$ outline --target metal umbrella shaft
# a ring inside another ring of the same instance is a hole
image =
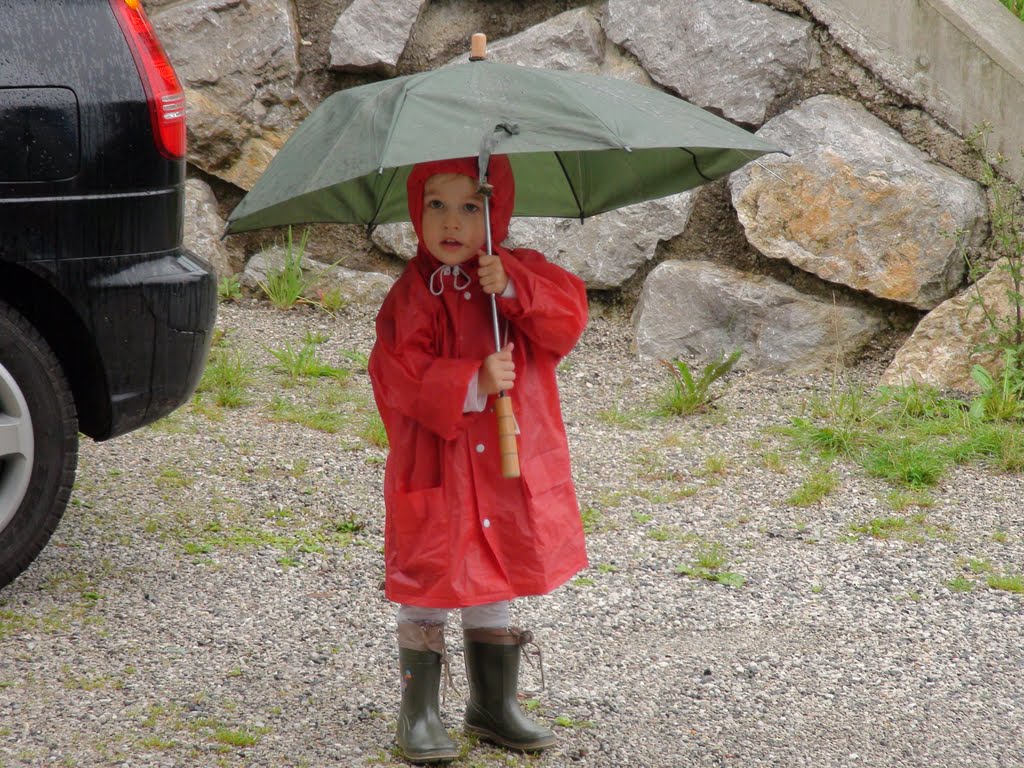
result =
[[[501,456],[502,476],[508,478],[520,478],[518,450],[516,438],[516,422],[513,411],[511,398],[502,390],[495,401],[495,411],[497,415],[498,423],[499,448]],[[491,232],[489,203],[491,187],[482,181],[481,187],[484,203],[486,242],[487,255],[493,255],[493,248]],[[492,323],[496,352],[500,352],[502,347],[501,343],[496,294],[490,294]]]

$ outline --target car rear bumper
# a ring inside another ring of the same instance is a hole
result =
[[[121,257],[115,270],[104,269],[87,277],[89,297],[86,322],[91,326],[108,387],[110,415],[108,429],[91,437],[100,441],[117,436],[160,419],[185,402],[194,391],[201,375],[212,338],[217,306],[216,274],[206,262],[184,248],[172,251],[143,257]],[[79,270],[107,260],[86,260],[75,263]]]

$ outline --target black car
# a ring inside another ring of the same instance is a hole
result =
[[[63,514],[74,480],[80,431],[97,442],[154,422],[183,403],[196,387],[209,348],[216,311],[216,280],[211,267],[182,246],[185,161],[185,97],[175,73],[137,0],[0,0],[0,588],[20,574],[44,547]]]

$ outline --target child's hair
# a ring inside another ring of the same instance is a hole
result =
[[[432,176],[440,174],[457,174],[467,176],[475,181],[478,177],[478,160],[474,157],[423,162],[414,166],[407,180],[407,194],[410,218],[421,242],[423,237],[421,228],[424,190],[427,180]],[[488,183],[494,188],[490,200],[490,215],[492,239],[495,245],[500,244],[507,236],[515,198],[515,183],[510,163],[506,155],[491,155],[488,168]]]

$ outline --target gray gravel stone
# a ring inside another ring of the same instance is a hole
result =
[[[967,567],[972,558],[1018,574],[1024,547],[1019,477],[970,466],[953,469],[925,513],[929,524],[947,533],[912,542],[855,537],[849,526],[889,515],[888,487],[851,466],[833,466],[841,486],[816,506],[801,509],[786,502],[811,469],[773,429],[799,413],[810,396],[830,393],[831,379],[734,373],[716,412],[670,421],[636,417],[666,385],[665,372],[630,353],[628,320],[618,308],[594,304],[590,327],[559,373],[580,501],[588,519],[591,568],[549,596],[516,601],[514,621],[534,629],[545,650],[546,691],[537,694],[539,718],[555,725],[561,745],[536,759],[475,745],[456,765],[678,768],[684,766],[1010,766],[1024,764],[1022,596],[988,589]],[[83,443],[78,483],[66,517],[43,555],[19,580],[0,592],[0,766],[399,766],[391,745],[399,694],[392,607],[382,597],[383,451],[359,435],[372,401],[367,375],[356,367],[347,383],[293,383],[271,369],[274,351],[319,333],[319,355],[330,364],[352,366],[348,352],[370,352],[373,308],[352,305],[333,317],[310,309],[282,312],[248,302],[221,308],[222,344],[250,361],[256,375],[246,407],[218,410],[208,392],[162,423],[105,444]],[[730,587],[675,572],[717,542],[744,586]],[[277,420],[281,403],[343,412],[348,420],[335,434]],[[447,695],[443,721],[458,733],[466,690],[458,631],[450,642],[457,690]],[[955,592],[947,584],[958,574],[975,580],[973,592]],[[845,372],[848,377],[872,383],[879,371],[873,367]],[[523,687],[538,688],[540,675],[526,667]],[[780,472],[769,468],[768,453],[781,457]]]

